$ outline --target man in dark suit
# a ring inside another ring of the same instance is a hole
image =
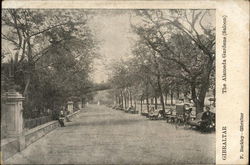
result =
[[[204,107],[206,108],[206,110],[203,114],[201,118],[202,120],[201,124],[201,128],[205,131],[205,129],[209,128],[210,123],[211,125],[212,117],[212,113],[210,111],[210,107],[208,106]]]
[[[206,108],[206,110],[203,114],[202,116],[202,120],[210,120],[211,119],[211,115],[210,108],[209,106],[204,107]]]
[[[65,115],[64,114],[63,110],[60,110],[58,116],[58,120],[61,127],[65,127],[64,120]]]

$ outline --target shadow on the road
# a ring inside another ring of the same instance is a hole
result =
[[[99,114],[82,114],[81,117],[94,117],[107,116],[113,116],[113,115],[109,113],[107,114],[101,113]]]
[[[174,127],[177,129],[181,130],[182,129],[186,131],[192,131],[202,134],[212,134],[216,132],[212,130],[210,131],[203,131],[195,127],[190,127],[186,128],[182,126],[178,127]]]
[[[138,120],[123,119],[119,119],[115,120],[114,119],[110,120],[105,119],[105,120],[94,121],[88,122],[89,121],[81,122],[76,122],[68,124],[66,127],[70,127],[85,126],[105,126],[112,125],[110,126],[115,125],[129,125],[141,122],[143,122],[143,121],[138,119]]]

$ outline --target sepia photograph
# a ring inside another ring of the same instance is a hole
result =
[[[141,8],[137,9],[85,8],[80,9],[68,8],[4,8],[2,12],[1,51],[1,164],[174,164],[216,164],[216,110],[217,104],[216,71],[216,8],[189,9],[177,8],[157,9]],[[226,158],[226,146],[222,152],[222,159]],[[224,134],[226,139],[226,130],[225,126]]]

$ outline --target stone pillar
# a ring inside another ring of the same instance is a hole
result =
[[[68,101],[67,104],[67,110],[71,113],[73,113],[73,102],[72,101]]]
[[[4,101],[3,105],[3,109],[2,111],[4,118],[6,126],[5,128],[6,128],[5,132],[7,137],[17,137],[21,135],[22,135],[23,129],[23,108],[22,103],[24,99],[24,97],[20,94],[14,90],[10,90],[3,95],[3,101]]]

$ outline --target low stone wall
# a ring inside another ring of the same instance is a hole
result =
[[[79,115],[80,110],[77,111],[76,111],[73,113],[68,115],[67,117],[70,119],[76,117],[78,115]]]
[[[10,138],[2,139],[1,141],[1,145],[2,159],[5,160],[17,153],[36,141],[50,132],[60,126],[58,122],[59,121],[52,121],[50,122],[49,122],[26,131],[22,137],[16,138]],[[71,119],[77,116],[80,111],[77,111],[73,113],[67,116],[69,117],[67,118]]]
[[[2,158],[0,159],[4,160],[8,159],[10,157],[15,154],[19,151],[20,151],[18,138],[5,138],[7,139],[2,139],[1,142],[1,150],[2,154],[1,156]]]
[[[25,131],[25,147],[26,147],[39,139],[43,136],[47,134],[51,131],[57,128],[58,126],[59,128],[59,124],[58,121],[53,121],[46,123],[42,125],[36,127],[27,131],[26,133]]]

